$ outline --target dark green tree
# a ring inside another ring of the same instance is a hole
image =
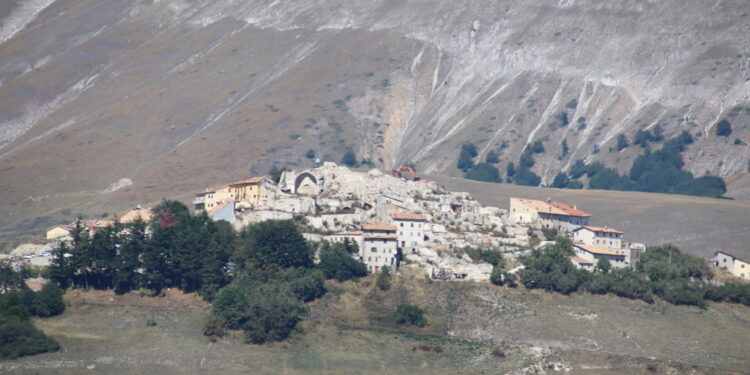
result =
[[[580,160],[576,160],[569,170],[568,173],[571,179],[577,179],[581,177],[585,174],[586,170],[586,165],[583,160],[579,159]]]
[[[33,304],[33,314],[40,317],[47,317],[59,315],[65,311],[65,305],[63,299],[63,292],[55,282],[47,282],[39,292],[35,293],[35,296]]]
[[[566,188],[570,180],[567,175],[563,172],[559,172],[555,177],[552,184],[552,187],[557,188]]]
[[[531,149],[533,153],[544,153],[545,149],[543,142],[541,140],[537,140],[531,145]]]
[[[491,150],[487,153],[486,158],[486,163],[491,164],[495,164],[500,162],[499,156],[496,151],[492,150]]]
[[[355,154],[353,150],[349,149],[343,156],[341,160],[342,164],[349,166],[349,167],[353,167],[357,165],[357,159]]]
[[[620,151],[628,147],[629,143],[626,135],[622,133],[618,135],[617,140],[617,150]]]
[[[498,169],[492,165],[487,163],[480,163],[477,164],[465,173],[464,177],[468,179],[479,181],[492,182],[501,182],[501,180]]]
[[[310,268],[313,264],[312,251],[303,237],[297,229],[293,221],[289,220],[282,221],[267,221],[254,224],[247,227],[240,233],[240,241],[238,257],[240,261],[246,265],[251,264],[256,267],[263,268],[273,266],[281,268],[292,267],[299,267]]]
[[[414,325],[420,327],[424,327],[427,322],[424,316],[424,313],[422,309],[415,305],[409,304],[401,304],[398,305],[393,317],[395,322],[402,325]]]
[[[732,127],[730,122],[726,119],[723,119],[717,124],[716,129],[716,136],[728,137],[728,136],[732,134]]]
[[[320,261],[318,266],[323,272],[327,279],[335,279],[340,282],[365,276],[367,275],[367,269],[362,263],[352,257],[345,249],[342,243],[336,243],[331,246],[324,246],[320,253]],[[329,244],[325,241],[324,245]]]

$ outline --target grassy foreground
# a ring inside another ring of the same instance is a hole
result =
[[[384,374],[488,374],[569,371],[578,374],[688,373],[705,374],[742,372],[750,367],[750,308],[728,304],[711,304],[707,310],[656,303],[652,305],[610,296],[573,295],[569,297],[541,292],[495,287],[488,284],[427,282],[419,272],[407,270],[404,277],[395,278],[392,289],[384,292],[376,289],[372,277],[353,282],[326,284],[331,292],[311,305],[302,333],[285,342],[266,345],[245,345],[240,335],[231,335],[213,342],[202,334],[202,325],[209,307],[195,296],[172,290],[163,298],[140,297],[134,293],[120,296],[107,292],[69,291],[65,298],[71,305],[64,315],[36,322],[37,326],[60,342],[62,351],[0,363],[0,372],[16,374],[73,374],[82,373],[131,374],[151,373],[168,374],[204,373],[219,374],[249,373],[256,374]],[[405,328],[393,325],[389,314],[402,302],[416,303],[426,309],[428,324],[423,328]]]

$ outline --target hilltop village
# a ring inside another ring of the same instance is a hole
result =
[[[508,209],[481,205],[467,193],[448,191],[432,182],[420,178],[407,166],[388,175],[376,169],[365,173],[327,162],[313,170],[283,171],[277,183],[269,177],[255,177],[209,188],[195,194],[192,204],[196,212],[204,212],[214,220],[226,220],[238,229],[250,224],[268,220],[295,220],[302,223],[305,238],[313,242],[342,242],[347,240],[357,244],[360,251],[354,256],[375,274],[386,266],[395,271],[402,267],[420,267],[435,279],[489,280],[493,265],[471,257],[471,249],[496,249],[512,263],[523,253],[552,241],[559,235],[567,236],[572,240],[576,254],[569,259],[580,269],[593,270],[600,259],[607,259],[614,268],[634,267],[646,247],[641,243],[625,241],[622,231],[610,227],[590,225],[591,215],[579,208],[560,202],[510,198]],[[139,218],[149,221],[150,210],[137,207],[118,218],[124,224]],[[71,226],[54,226],[47,233],[47,239],[53,243],[69,236]],[[112,224],[111,220],[85,220],[84,225],[92,232]]]

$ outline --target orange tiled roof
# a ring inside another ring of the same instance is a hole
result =
[[[516,198],[522,203],[534,209],[540,213],[568,216],[585,217],[590,217],[591,215],[584,211],[580,210],[573,206],[563,203],[551,201],[542,201]]]
[[[606,227],[588,226],[583,226],[581,227],[576,229],[576,231],[585,228],[595,232],[601,232],[619,234],[623,234],[623,232],[615,229]]]
[[[230,187],[234,186],[243,185],[252,185],[257,184],[264,180],[269,178],[266,176],[261,176],[259,177],[255,177],[239,181],[234,182],[229,184]]]
[[[582,264],[588,264],[593,265],[593,262],[577,256],[569,256],[568,258],[575,263]]]
[[[364,234],[364,239],[380,239],[397,240],[399,236],[393,235],[373,234],[366,234],[365,236]]]
[[[365,231],[392,231],[396,232],[397,228],[396,226],[384,223],[376,222],[378,223],[363,224],[361,228]]]
[[[623,256],[624,252],[616,250],[612,248],[601,246],[589,245],[581,243],[576,243],[573,245],[588,252],[593,254],[604,255]]]
[[[409,220],[420,221],[424,221],[426,220],[425,216],[420,214],[400,213],[395,213],[391,215],[391,217],[396,220]]]

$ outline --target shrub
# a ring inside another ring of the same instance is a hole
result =
[[[367,270],[364,264],[355,259],[348,253],[342,249],[334,248],[322,250],[320,256],[320,262],[318,266],[323,272],[327,279],[335,279],[340,282],[356,278],[362,277],[367,275]]]
[[[531,149],[533,153],[544,153],[545,149],[543,144],[541,140],[537,140],[532,144]]]
[[[493,150],[491,150],[487,153],[486,158],[486,163],[490,164],[494,164],[500,162],[500,160],[498,154]]]
[[[579,159],[580,160],[576,160],[569,170],[568,173],[571,179],[577,179],[581,177],[585,174],[586,170],[586,165],[583,160]]]
[[[732,134],[732,129],[731,124],[727,119],[723,119],[717,124],[716,129],[716,136],[728,137],[728,136]]]
[[[479,154],[476,146],[470,142],[466,144],[462,145],[457,164],[458,169],[466,172],[474,166],[473,159],[475,157]]]
[[[566,173],[563,172],[559,172],[555,177],[552,184],[552,187],[557,188],[566,188],[570,181]]]
[[[625,134],[619,134],[617,138],[617,150],[620,151],[628,147],[629,145],[628,140]]]
[[[515,176],[514,181],[517,185],[528,186],[539,186],[541,182],[541,178],[529,169],[520,169]]]
[[[415,305],[409,304],[400,304],[397,308],[393,316],[394,321],[398,324],[403,325],[413,325],[419,327],[424,327],[427,323],[422,309]]]
[[[349,149],[343,156],[341,160],[342,164],[352,167],[356,166],[357,162],[357,160],[356,156],[353,151],[353,150]]]
[[[376,283],[377,288],[383,291],[388,291],[391,287],[391,277],[389,267],[385,266],[381,269],[381,273],[378,276]]]
[[[65,311],[65,305],[62,297],[64,292],[53,282],[47,282],[39,292],[35,293],[35,296],[33,306],[33,313],[40,317],[48,317],[58,315]]]
[[[499,171],[497,168],[490,164],[486,163],[480,163],[475,165],[469,170],[465,173],[464,177],[468,179],[479,181],[490,182],[501,182]]]
[[[19,357],[60,350],[60,345],[53,339],[48,337],[43,333],[34,327],[28,320],[24,320],[16,316],[11,316],[2,314],[0,317],[0,358],[5,359],[14,359]]]

